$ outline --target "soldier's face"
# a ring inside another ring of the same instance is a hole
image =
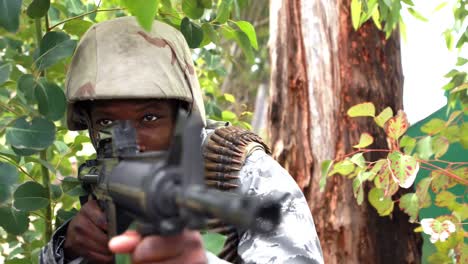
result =
[[[175,106],[173,101],[167,100],[100,100],[93,103],[90,113],[94,128],[98,130],[108,127],[116,120],[130,120],[137,131],[137,142],[141,151],[150,151],[165,150],[169,148],[170,142],[172,137],[175,124]]]

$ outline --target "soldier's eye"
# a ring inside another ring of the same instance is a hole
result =
[[[143,118],[143,121],[146,122],[156,121],[156,120],[160,118],[153,114],[145,114]]]
[[[98,123],[99,125],[103,127],[107,127],[113,124],[113,121],[109,119],[101,119],[103,120],[99,120]]]

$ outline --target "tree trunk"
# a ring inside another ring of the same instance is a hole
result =
[[[361,132],[368,132],[377,137],[373,147],[386,148],[385,134],[369,119],[349,119],[346,114],[347,109],[353,105],[367,101],[373,102],[379,112],[389,105],[395,111],[402,108],[402,95],[403,79],[400,58],[399,34],[395,34],[388,39],[371,23],[365,24],[357,33],[352,29],[350,15],[350,0],[270,0],[270,48],[271,70],[269,124],[269,135],[274,157],[291,173],[307,198],[315,220],[326,263],[420,263],[421,253],[421,238],[412,230],[416,227],[410,224],[407,217],[396,205],[392,217],[381,218],[365,199],[363,206],[358,206],[352,192],[352,181],[338,176],[329,178],[324,193],[319,192],[320,164],[323,160],[337,158],[352,150],[352,145],[357,144]]]

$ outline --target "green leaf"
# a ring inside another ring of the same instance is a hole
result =
[[[361,177],[362,174],[360,172],[357,177],[353,180],[353,192],[354,196],[357,200],[358,205],[361,205],[363,201],[364,195],[363,188],[362,184],[364,180]]]
[[[39,70],[43,70],[55,64],[61,60],[70,57],[73,53],[75,49],[77,41],[75,40],[71,40],[69,36],[66,33],[62,32],[51,31],[46,33],[41,41],[40,45],[39,56],[35,61],[36,65]]]
[[[399,110],[396,116],[393,117],[388,120],[385,124],[385,131],[388,137],[397,140],[406,132],[409,126],[409,125],[406,114],[403,111]]]
[[[468,59],[462,57],[458,57],[457,60],[456,66],[462,66],[466,64],[467,62],[468,64]]]
[[[319,182],[320,190],[321,191],[323,191],[325,189],[327,177],[328,177],[328,173],[330,170],[332,166],[333,162],[332,160],[326,160],[321,163],[321,177]]]
[[[22,0],[0,0],[0,27],[4,27],[7,31],[11,32],[15,32],[18,30],[19,26]]]
[[[352,117],[356,117],[369,116],[374,117],[375,115],[375,107],[373,103],[369,102],[364,102],[366,103],[362,103],[352,106],[347,112],[348,116]]]
[[[0,184],[11,185],[16,183],[18,179],[19,175],[18,171],[17,171],[16,167],[10,164],[2,162],[0,162]]]
[[[450,143],[458,142],[460,139],[460,134],[467,134],[466,133],[466,131],[461,131],[461,133],[460,133],[460,129],[457,125],[453,125],[446,128],[440,132],[440,136],[442,136],[448,139]],[[462,125],[462,127],[467,127]]]
[[[409,222],[414,223],[417,219],[419,211],[419,201],[418,196],[414,193],[408,193],[403,195],[400,199],[399,206],[404,212],[410,216]]]
[[[203,40],[201,46],[204,46],[210,43],[210,42],[214,43],[218,43],[219,42],[219,38],[218,33],[214,30],[212,25],[209,23],[203,23],[201,27],[203,32]]]
[[[62,182],[62,188],[65,193],[71,196],[82,196],[87,194],[87,192],[81,187],[81,183],[80,182],[77,178],[71,177],[65,177]]]
[[[50,6],[50,0],[33,0],[33,1],[28,7],[26,12],[29,17],[34,18],[40,18],[46,15]]]
[[[427,160],[435,153],[433,153],[432,144],[432,137],[430,136],[426,136],[418,141],[416,147],[417,154],[420,159]]]
[[[62,190],[60,186],[54,184],[50,184],[51,192],[51,198],[55,201],[59,200],[62,195]]]
[[[216,255],[220,253],[223,247],[226,240],[226,237],[217,233],[205,233],[202,235],[203,243],[205,249],[212,253]]]
[[[453,211],[454,207],[455,209],[457,204],[456,199],[456,195],[451,192],[447,191],[444,191],[437,194],[435,201],[436,206],[441,207],[446,207]]]
[[[353,28],[356,30],[359,28],[360,24],[360,20],[362,8],[362,4],[361,0],[351,0],[351,16]]]
[[[6,202],[10,199],[11,195],[11,186],[17,182],[18,180],[19,174],[15,166],[12,165],[7,163],[0,162],[0,204],[2,204]]]
[[[93,25],[93,23],[85,20],[74,19],[65,23],[63,27],[63,30],[72,35],[74,35],[80,37]]]
[[[33,103],[35,100],[34,92],[38,83],[34,78],[34,76],[30,74],[24,74],[20,76],[20,77],[17,81],[17,89],[23,94],[25,98],[29,103]]]
[[[159,0],[122,0],[122,3],[128,10],[133,16],[135,16],[138,22],[147,32],[151,32],[152,25],[156,14],[158,10]]]
[[[48,194],[46,189],[41,185],[37,183],[32,181],[28,181],[19,186],[14,193],[14,207],[19,210],[24,211],[33,211],[47,207],[49,204]]]
[[[75,216],[77,213],[79,211],[74,208],[72,208],[72,209],[68,211],[63,209],[58,210],[57,213],[57,221],[60,223],[64,223],[68,220]]]
[[[426,18],[418,12],[412,8],[408,8],[409,13],[414,17],[424,22],[428,22],[428,19]]]
[[[429,187],[431,184],[431,180],[433,180],[429,177],[422,179],[418,184],[416,188],[416,194],[418,198],[419,204],[419,208],[426,208],[430,206],[431,204],[431,198],[429,194]]]
[[[336,174],[337,173],[342,175],[345,176],[353,172],[355,168],[355,165],[348,159],[349,160],[345,160],[335,163],[331,172],[330,171],[330,175]]]
[[[442,34],[444,34],[445,42],[446,42],[446,46],[448,50],[452,50],[453,46],[453,44],[454,40],[453,35],[451,30],[447,30]]]
[[[199,0],[201,4],[202,7],[203,5],[203,7],[208,9],[213,7],[213,5],[212,0]]]
[[[390,107],[386,107],[378,116],[377,115],[374,119],[377,125],[383,128],[385,124],[393,115],[393,111]]]
[[[373,136],[368,133],[363,133],[362,135],[361,133],[360,139],[358,144],[353,146],[355,148],[364,148],[372,144],[373,142]]]
[[[182,0],[182,10],[189,18],[194,19],[198,19],[202,16],[204,12],[204,8],[199,0]]]
[[[10,234],[15,235],[20,235],[25,232],[28,228],[29,222],[28,214],[24,212],[18,211],[13,208],[9,207],[0,207],[0,225],[4,230]]]
[[[241,31],[235,31],[235,39],[236,43],[240,46],[243,52],[246,57],[249,64],[253,64],[255,60],[255,56],[249,39],[245,33]]]
[[[2,65],[0,65],[0,85],[4,84],[9,78],[12,68],[10,63],[6,63]]]
[[[258,50],[258,46],[256,34],[255,29],[252,24],[246,21],[235,21],[236,25],[240,28],[240,30],[246,34],[249,40],[252,47],[256,50]]]
[[[198,48],[200,45],[203,39],[203,31],[200,26],[196,24],[191,22],[189,18],[185,17],[182,20],[180,27],[181,27],[181,31],[188,44],[189,48]]]
[[[237,119],[237,115],[234,113],[230,111],[226,110],[224,110],[223,112],[222,110],[221,116],[222,120],[227,121],[235,121],[233,120]]]
[[[235,103],[235,98],[232,94],[226,93],[224,93],[223,96],[226,101],[233,103]]]
[[[377,211],[380,216],[384,216],[388,215],[392,212],[394,207],[394,203],[391,199],[391,198],[387,197],[384,195],[384,191],[380,189],[373,187],[370,191],[368,195],[368,199],[370,203]]]
[[[372,181],[377,174],[383,173],[383,169],[385,170],[387,169],[388,161],[385,159],[379,159],[379,160],[375,162],[375,163],[369,172],[372,174],[370,178],[369,177],[369,181]]]
[[[21,149],[25,149],[42,150],[46,148],[52,144],[55,138],[55,125],[51,122],[47,120],[40,118],[35,118],[29,123],[24,116],[20,118],[16,119],[12,126],[7,128],[6,133],[6,142],[16,148]]]
[[[456,87],[450,91],[451,94],[462,91],[468,89],[468,83],[464,83]]]
[[[437,118],[433,118],[428,122],[424,124],[421,128],[421,131],[424,133],[432,135],[436,134],[443,130],[445,127],[445,121]]]
[[[434,157],[437,159],[441,157],[447,152],[449,147],[449,143],[448,139],[442,136],[436,136],[432,141],[432,148],[434,152]]]
[[[77,15],[82,13],[86,11],[86,7],[85,6],[82,2],[81,0],[67,0],[66,3],[66,9],[62,10],[63,11],[67,11],[65,12],[70,13],[73,15]]]
[[[392,151],[387,157],[391,174],[394,180],[398,183],[400,187],[405,188],[409,188],[413,184],[417,174],[419,170],[419,163],[416,159],[411,156],[403,154],[397,151]]]
[[[0,205],[2,205],[6,203],[10,200],[11,196],[11,187],[7,185],[3,184],[0,184]]]
[[[409,136],[405,135],[401,138],[400,143],[400,147],[404,147],[404,153],[410,155],[414,149],[416,145],[416,139],[413,138]]]
[[[460,131],[461,129],[460,142],[465,150],[468,149],[468,122],[464,122],[461,126]]]
[[[363,168],[365,167],[365,158],[363,157],[363,153],[358,153],[354,155],[353,155],[350,160],[352,162],[358,166],[358,167]]]
[[[64,93],[60,87],[55,84],[43,81],[42,80],[36,88],[35,92],[35,96],[38,102],[39,112],[50,120],[55,121],[61,119],[65,113],[66,107],[66,98]]]
[[[233,0],[222,0],[222,1],[218,9],[217,15],[215,21],[216,21],[221,24],[222,24],[226,23],[229,18],[233,2]]]
[[[432,179],[431,186],[432,191],[437,194],[438,193],[445,190],[450,188],[456,185],[456,182],[451,180],[452,179],[447,176],[446,176],[444,172],[440,170],[435,170],[431,172],[430,177]]]

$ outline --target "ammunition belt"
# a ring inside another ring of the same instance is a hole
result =
[[[234,190],[239,187],[239,178],[237,175],[244,164],[247,157],[255,150],[261,149],[270,155],[270,150],[260,137],[249,131],[241,128],[230,126],[216,128],[204,145],[205,171],[205,182],[207,186],[224,191]],[[227,236],[223,249],[217,256],[231,263],[243,263],[238,255],[237,249],[240,239],[237,230],[232,226],[223,223],[217,219],[211,219],[208,224],[208,232],[212,232],[221,234]]]

